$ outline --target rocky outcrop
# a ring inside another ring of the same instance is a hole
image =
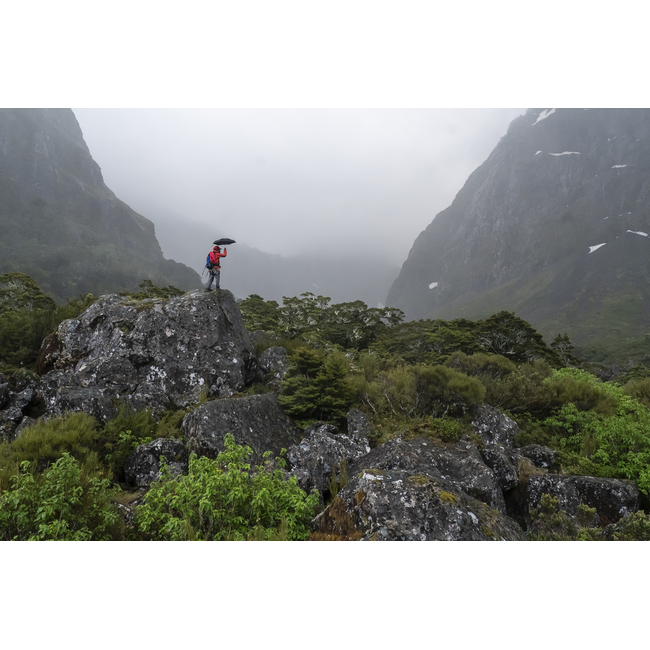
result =
[[[496,409],[486,404],[478,406],[472,425],[475,432],[480,435],[483,441],[483,446],[480,450],[481,457],[487,466],[493,471],[501,489],[504,493],[516,487],[519,482],[519,469],[516,455],[513,450],[515,434],[519,431],[518,425],[512,420]]]
[[[271,451],[273,457],[279,456],[282,449],[286,449],[297,443],[301,436],[301,431],[289,417],[284,414],[274,393],[233,399],[221,399],[208,402],[188,413],[183,420],[182,427],[188,449],[192,453],[214,459],[224,448],[224,438],[227,433],[233,434],[236,443],[253,449],[252,464],[262,464],[264,452]]]
[[[517,449],[515,453],[519,456],[522,456],[530,460],[535,467],[551,472],[558,469],[557,452],[550,448],[545,446],[532,444]]]
[[[394,470],[404,470],[415,475],[426,475],[443,481],[447,485],[455,485],[454,489],[462,491],[473,498],[484,502],[492,508],[505,513],[505,505],[502,492],[493,473],[484,463],[475,445],[465,442],[453,444],[441,444],[429,439],[422,438],[406,441],[397,438],[377,447],[366,455],[350,464],[349,475],[358,475],[368,469],[385,471]]]
[[[364,540],[391,541],[408,541],[443,540],[450,541],[473,540],[524,540],[524,535],[521,529],[513,520],[481,501],[472,498],[440,475],[404,469],[383,470],[372,468],[361,471],[352,477],[346,487],[337,495],[344,508],[343,517],[349,517],[354,530],[358,533],[354,538]],[[332,505],[313,520],[312,529],[315,534],[328,533],[336,538],[337,517],[332,517]]]
[[[69,410],[84,410],[103,422],[115,412],[115,401],[120,400],[135,409],[147,408],[158,413],[173,406],[185,407],[198,402],[201,397],[229,396],[244,387],[255,364],[253,349],[234,298],[229,291],[205,292],[197,291],[174,298],[134,301],[114,295],[102,297],[77,319],[64,321],[44,345],[39,358],[39,367],[47,373],[42,379],[41,390],[48,414],[57,415]]]
[[[308,426],[303,433],[303,438],[299,444],[288,447],[287,456],[291,469],[290,474],[296,477],[300,486],[307,492],[316,489],[319,493],[322,504],[330,495],[331,491],[330,487],[332,480],[338,484],[347,479],[347,467],[359,458],[370,452],[368,440],[362,433],[367,426],[367,417],[356,409],[348,414],[348,430],[353,429],[348,435],[339,432],[335,425],[319,422]],[[365,417],[365,422],[361,416]]]
[[[572,517],[577,517],[580,504],[596,509],[597,517],[595,525],[604,526],[616,522],[620,519],[638,510],[639,504],[639,490],[633,482],[616,479],[610,479],[597,477],[554,475],[549,474],[531,477],[527,483],[528,501],[529,508],[539,508],[543,493],[559,499],[559,509],[565,512]],[[529,522],[531,517],[526,513]]]
[[[281,389],[283,379],[288,370],[290,365],[285,348],[280,346],[273,346],[263,351],[258,357],[257,360],[261,373],[263,373],[262,379],[275,390],[279,392]]]
[[[165,439],[161,438],[146,444],[139,445],[135,451],[127,457],[124,466],[124,472],[126,480],[131,485],[142,488],[147,488],[161,476],[161,458],[170,469],[173,476],[186,474],[188,469],[188,453],[184,443],[180,440],[174,439]]]

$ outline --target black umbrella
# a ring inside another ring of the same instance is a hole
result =
[[[213,242],[213,244],[219,246],[223,246],[232,244],[236,243],[235,240],[228,238],[222,238]]]

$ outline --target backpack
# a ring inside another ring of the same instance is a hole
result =
[[[210,258],[210,253],[209,253],[206,260],[206,267],[208,270],[212,270],[213,269],[215,265],[212,262]]]

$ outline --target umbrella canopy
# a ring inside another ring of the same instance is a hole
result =
[[[228,238],[222,238],[213,242],[214,245],[222,246],[236,243],[235,240]]]

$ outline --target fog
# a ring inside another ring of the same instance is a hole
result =
[[[214,238],[229,237],[245,245],[282,256],[309,255],[331,258],[356,256],[384,260],[393,267],[403,264],[416,237],[453,199],[472,171],[482,164],[512,122],[524,109],[125,109],[73,108],[93,157],[101,168],[106,184],[122,200],[154,223],[165,256],[199,269]],[[205,242],[195,253],[198,239]]]

